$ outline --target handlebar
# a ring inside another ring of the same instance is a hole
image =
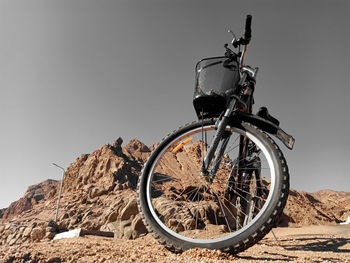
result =
[[[235,48],[239,45],[248,45],[251,39],[251,27],[252,17],[251,15],[247,15],[246,20],[245,27],[245,31],[244,36],[237,40],[232,41],[232,43]]]
[[[246,20],[245,29],[244,38],[248,45],[249,41],[250,43],[251,37],[251,25],[252,17],[251,15],[247,15]]]

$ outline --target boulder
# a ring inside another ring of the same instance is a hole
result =
[[[46,233],[45,229],[44,229],[40,227],[38,227],[34,228],[31,232],[31,240],[35,242],[35,241],[39,241],[43,239],[45,237]]]
[[[105,224],[101,228],[100,230],[105,231],[109,231],[114,232],[114,236],[117,238],[130,239],[134,239],[147,232],[146,228],[143,223],[140,215],[138,211],[136,197],[132,195],[122,200],[117,201],[111,208],[107,210],[104,216],[105,220]]]
[[[123,209],[120,214],[120,220],[122,221],[130,219],[133,215],[133,218],[138,212],[137,202],[136,198],[132,198]]]

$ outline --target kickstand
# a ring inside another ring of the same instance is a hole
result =
[[[271,231],[276,241],[279,242],[279,241],[272,228]]]

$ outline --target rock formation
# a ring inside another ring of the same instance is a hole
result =
[[[57,225],[53,221],[56,207],[59,182],[54,180],[47,180],[41,183],[30,187],[21,199],[11,204],[8,208],[0,210],[0,244],[16,244],[30,242],[35,242],[45,239],[52,239],[56,232],[78,228],[90,230],[112,231],[117,238],[134,239],[147,232],[142,222],[137,208],[135,187],[143,165],[154,146],[149,148],[141,142],[135,139],[123,147],[121,138],[117,138],[112,145],[107,144],[90,154],[83,154],[69,166],[64,176],[63,191]],[[350,193],[337,192],[329,190],[317,192],[313,194],[291,190],[287,205],[280,223],[285,225],[292,224],[297,225],[326,224],[344,221],[350,213]],[[195,223],[191,214],[204,215],[199,218],[204,222],[212,222],[210,217],[218,208],[215,203],[208,203],[206,207],[187,207],[173,207],[165,201],[159,199],[154,205],[170,225],[184,230],[191,229]],[[175,159],[169,159],[169,165],[182,165],[184,173],[190,172],[197,157],[199,149],[196,145],[192,145]],[[169,222],[174,219],[165,217],[169,212],[178,214],[177,222]]]
[[[346,220],[347,216],[350,215],[350,193],[328,190],[324,190],[313,193],[308,193],[291,189],[289,195],[286,207],[285,208],[283,217],[289,221],[289,225],[295,225],[299,226],[304,225],[313,225],[335,223],[339,223]]]
[[[0,214],[0,218],[5,219],[9,219],[22,213],[23,212],[31,209],[42,200],[52,199],[56,194],[56,190],[58,185],[58,181],[49,179],[36,185],[29,186],[23,197],[17,201],[12,203],[9,207],[1,210]]]

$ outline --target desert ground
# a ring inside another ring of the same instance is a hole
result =
[[[0,249],[0,262],[98,262],[350,262],[350,225],[325,225],[319,226],[276,228],[273,231],[278,240],[276,240],[271,232],[257,244],[245,251],[237,255],[232,255],[217,251],[202,249],[192,249],[179,254],[175,254],[167,250],[161,245],[149,234],[133,240],[110,238],[93,236],[89,236],[51,241],[44,241],[22,245],[9,246],[2,246]]]

